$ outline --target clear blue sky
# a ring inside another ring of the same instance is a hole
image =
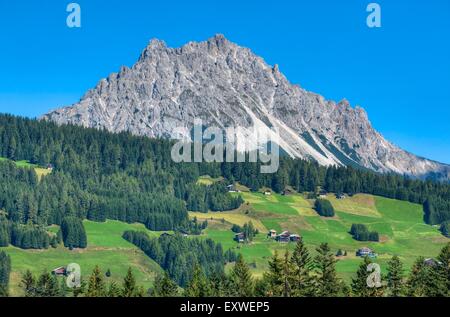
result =
[[[204,40],[216,33],[222,33],[232,41],[250,48],[271,64],[277,63],[290,81],[333,100],[348,99],[353,106],[360,105],[366,109],[375,128],[390,140],[411,152],[450,164],[450,0],[373,0],[382,6],[382,28],[370,30],[366,25],[366,7],[370,0],[248,1],[238,0],[218,1],[86,0],[73,1],[79,3],[82,9],[82,29],[69,29],[66,25],[66,5],[72,1],[57,0],[36,1],[0,1],[0,111],[33,117],[60,106],[74,103],[101,78],[125,65],[131,66],[150,39],[156,37],[164,40],[169,46],[177,47],[191,40]]]

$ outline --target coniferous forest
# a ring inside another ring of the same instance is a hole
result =
[[[280,157],[280,169],[274,174],[260,174],[260,163],[174,163],[169,155],[173,141],[133,136],[129,133],[114,134],[104,131],[68,125],[59,127],[53,123],[0,114],[0,157],[7,159],[0,162],[0,246],[12,245],[24,249],[46,249],[62,242],[66,248],[85,248],[88,243],[82,220],[86,219],[99,222],[109,219],[132,223],[143,223],[149,230],[160,231],[173,230],[175,234],[152,238],[137,232],[124,232],[124,238],[140,248],[166,271],[166,275],[159,276],[154,289],[149,293],[158,296],[181,295],[178,286],[182,286],[186,296],[345,296],[349,294],[360,296],[376,296],[384,294],[399,294],[417,296],[449,295],[449,265],[423,265],[423,259],[418,259],[412,270],[416,273],[407,278],[403,274],[397,259],[392,259],[391,286],[372,294],[366,294],[360,285],[368,272],[358,272],[358,279],[349,287],[336,277],[334,256],[325,243],[317,251],[317,256],[311,258],[301,241],[292,254],[275,255],[269,262],[270,269],[259,281],[252,278],[247,265],[239,255],[223,251],[222,246],[210,240],[186,239],[179,233],[197,235],[208,225],[188,218],[188,211],[220,211],[236,209],[243,203],[242,199],[231,196],[226,186],[237,181],[255,191],[266,186],[279,194],[288,186],[299,192],[308,192],[314,196],[319,188],[330,192],[350,194],[366,193],[423,204],[425,223],[441,226],[442,233],[448,236],[448,223],[450,219],[450,185],[429,180],[414,179],[401,175],[383,174],[347,167],[321,167],[316,162]],[[37,278],[28,272],[23,278],[23,289],[31,296],[58,296],[67,293],[52,276],[45,273]],[[87,285],[79,294],[109,296],[142,295],[147,293],[113,285],[104,286]],[[11,265],[7,253],[0,252],[0,292],[7,295],[7,283]],[[53,170],[47,176],[38,176],[32,168],[19,167],[13,162],[23,160]],[[200,186],[196,184],[200,175],[220,176],[224,180],[209,186]],[[325,201],[317,200],[316,211],[332,217],[334,212]],[[375,239],[375,234],[365,237],[365,228],[354,227],[354,238]],[[440,263],[449,263],[448,247],[443,249],[439,259]],[[60,225],[60,231],[56,234],[45,231],[49,225]],[[236,262],[230,274],[225,274],[224,265],[228,262]],[[131,275],[125,277],[124,285],[136,284]],[[436,276],[432,283],[425,278],[425,274]],[[398,278],[406,283],[399,286]]]

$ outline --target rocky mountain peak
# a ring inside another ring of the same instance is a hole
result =
[[[181,126],[188,132],[195,119],[203,119],[203,124],[225,128],[230,126],[239,127],[248,132],[255,128],[280,132],[280,145],[286,153],[294,157],[314,160],[323,165],[348,165],[384,172],[393,172],[423,177],[431,174],[444,178],[450,176],[450,166],[420,158],[397,147],[383,138],[371,125],[366,112],[360,107],[353,108],[346,99],[336,103],[291,83],[281,72],[278,65],[271,66],[249,49],[240,46],[228,40],[220,33],[203,42],[190,42],[179,48],[170,48],[162,41],[153,39],[143,51],[138,61],[132,68],[122,67],[118,73],[113,73],[86,94],[78,103],[46,114],[43,118],[62,124],[69,123],[98,128],[105,128],[114,132],[129,131],[135,134],[153,137],[190,137],[174,132]]]

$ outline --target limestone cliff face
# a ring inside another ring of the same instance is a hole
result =
[[[292,84],[280,72],[277,65],[271,67],[248,49],[234,44],[221,35],[217,35],[203,42],[190,42],[180,48],[168,48],[163,41],[152,40],[142,53],[139,59],[132,68],[122,67],[118,73],[114,73],[99,82],[96,87],[86,93],[77,104],[48,113],[42,117],[60,124],[71,123],[87,127],[104,128],[112,132],[129,131],[135,134],[153,137],[173,137],[175,128],[180,126],[190,130],[196,117],[202,119],[204,125],[224,128],[233,126],[249,129],[256,126],[260,129],[277,129],[281,136],[280,145],[290,156],[315,160],[324,165],[357,165],[380,172],[394,172],[422,177],[430,175],[445,179],[450,177],[450,166],[418,157],[399,148],[383,138],[371,125],[365,111],[360,107],[352,108],[346,100],[336,103]]]

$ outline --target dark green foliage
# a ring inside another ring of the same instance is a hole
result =
[[[283,296],[284,284],[284,278],[283,263],[282,259],[278,256],[278,252],[276,250],[274,254],[269,261],[269,270],[264,274],[263,278],[266,282],[269,292],[266,296],[272,296],[279,297]]]
[[[379,240],[379,236],[378,232],[374,231],[369,231],[366,225],[362,224],[352,224],[350,232],[354,239],[360,241],[371,241],[378,242]]]
[[[230,285],[229,294],[230,296],[245,297],[250,297],[254,295],[254,282],[249,268],[247,264],[240,253],[230,275]]]
[[[193,211],[207,212],[208,210],[215,211],[223,211],[236,209],[244,202],[241,196],[234,197],[229,194],[225,182],[218,182],[209,186],[199,185],[194,185],[187,189],[186,194],[187,209]]]
[[[58,126],[52,123],[4,115],[0,115],[0,156],[16,160],[28,160],[32,163],[45,166],[50,162],[54,167],[53,172],[39,181],[33,168],[19,168],[9,161],[0,161],[0,182],[2,186],[0,193],[0,210],[6,211],[8,219],[15,223],[41,225],[61,224],[63,217],[70,216],[97,221],[108,219],[144,223],[150,230],[184,230],[189,225],[185,201],[190,209],[202,211],[210,210],[217,211],[237,208],[242,202],[240,197],[233,197],[227,193],[226,184],[237,181],[256,191],[265,185],[280,193],[288,184],[298,191],[315,192],[318,186],[329,192],[344,193],[368,193],[423,204],[427,199],[425,219],[428,223],[441,223],[449,218],[450,185],[442,183],[416,180],[393,174],[379,174],[360,169],[337,167],[321,167],[317,163],[280,157],[280,170],[273,174],[260,174],[260,163],[174,163],[170,157],[171,141],[132,136],[128,133],[113,134],[103,131],[72,126]],[[214,177],[223,176],[226,180],[210,186],[196,185],[197,177],[206,173]],[[5,235],[0,228],[0,243],[5,244]]]
[[[49,235],[44,229],[37,225],[28,224],[24,225],[12,222],[8,220],[4,217],[0,215],[0,246],[7,246],[11,244],[17,247],[25,249],[44,249],[48,248],[51,240]]]
[[[404,291],[404,283],[403,278],[404,274],[403,265],[398,256],[393,256],[388,263],[387,272],[388,270],[387,277],[389,295],[393,297],[398,297],[402,295]]]
[[[205,274],[201,268],[197,265],[195,265],[192,276],[185,288],[184,295],[186,297],[207,297],[211,295],[211,291],[209,283]]]
[[[195,265],[199,265],[204,271],[207,277],[216,272],[222,272],[224,268],[225,258],[221,245],[214,242],[210,239],[203,240],[186,238],[178,234],[174,235],[168,235],[164,234],[157,238],[150,238],[145,232],[130,231],[126,231],[122,237],[128,241],[139,247],[145,254],[161,265],[161,267],[167,271],[170,277],[180,285],[185,286],[192,277]]]
[[[202,222],[198,222],[197,218],[195,216],[194,219],[187,221],[184,222],[177,227],[177,231],[178,231],[182,233],[194,235],[200,235],[202,231],[203,230],[207,228],[208,224],[207,220],[206,220]]]
[[[433,225],[442,223],[446,221],[450,221],[450,199],[443,199],[435,196],[431,196],[426,199],[423,205],[424,211],[424,219],[426,223]]]
[[[443,222],[440,227],[440,230],[443,235],[450,238],[450,220]]]
[[[79,218],[73,217],[65,217],[62,222],[60,230],[61,229],[64,246],[70,248],[87,248],[87,238],[85,230],[83,223]]]
[[[235,233],[239,233],[242,232],[242,229],[239,225],[233,224],[231,228],[231,231]]]
[[[242,233],[244,234],[246,242],[249,242],[253,241],[254,236],[257,234],[257,229],[255,229],[251,221],[249,222],[244,224],[244,225],[242,228]]]
[[[4,294],[0,296],[6,296],[9,283],[10,274],[11,270],[11,260],[8,254],[3,251],[0,251],[0,288],[2,288]]]
[[[4,247],[9,246],[11,237],[9,236],[11,235],[10,231],[10,227],[9,223],[4,217],[0,216],[0,247]]]
[[[336,261],[333,254],[330,249],[327,243],[322,243],[316,250],[317,254],[314,260],[313,265],[315,269],[316,273],[314,277],[315,289],[315,295],[321,297],[329,297],[338,296],[340,292],[341,288],[341,284],[337,277],[336,266]]]
[[[2,188],[0,195],[0,210],[6,211],[9,220],[15,223],[45,225],[61,224],[63,218],[69,216],[103,222],[107,219],[114,219],[130,223],[137,222],[143,223],[151,230],[183,230],[197,235],[202,228],[194,228],[189,224],[185,200],[189,201],[188,206],[199,204],[194,210],[204,210],[210,209],[216,211],[234,209],[240,206],[243,198],[230,196],[224,182],[207,187],[195,185],[199,175],[208,174],[214,177],[221,176],[220,164],[212,163],[175,163],[171,160],[170,151],[173,142],[133,136],[129,133],[114,134],[94,129],[86,129],[74,126],[63,126],[59,127],[52,123],[4,115],[0,115],[0,156],[16,160],[28,160],[32,163],[44,166],[50,163],[54,166],[53,171],[39,182],[33,168],[18,168],[12,161],[0,161],[0,181]],[[5,244],[5,234],[0,230],[0,242]]]
[[[363,261],[360,265],[356,273],[356,275],[352,280],[351,286],[353,295],[360,297],[371,297],[382,296],[384,290],[382,284],[378,287],[368,287],[368,277],[374,272],[373,270],[369,271],[368,266],[373,262],[366,256]]]
[[[230,249],[228,249],[228,250],[224,252],[224,258],[227,263],[237,262],[236,261],[238,257],[238,256],[235,252]]]
[[[314,207],[318,214],[324,217],[333,217],[335,213],[334,214],[334,209],[330,202],[328,200],[322,199],[316,199]]]
[[[152,289],[151,295],[155,297],[175,297],[179,295],[178,286],[174,281],[172,281],[167,273],[163,273],[165,274],[160,274],[156,277],[153,290]]]
[[[140,286],[137,285],[136,280],[132,271],[131,268],[128,268],[127,274],[123,280],[121,296],[124,297],[143,297],[144,295],[144,289]]]
[[[423,257],[419,257],[411,268],[411,272],[408,279],[406,284],[407,288],[407,295],[410,296],[419,297],[428,296],[430,288],[430,279],[431,267],[425,264],[425,260]]]
[[[86,296],[91,297],[105,297],[107,294],[107,288],[102,274],[99,267],[97,266],[96,265],[89,279],[88,284],[88,288],[86,294]]]
[[[314,293],[314,289],[313,278],[311,274],[313,268],[313,264],[309,252],[304,243],[302,239],[297,242],[297,243],[290,260],[291,265],[291,269],[290,284],[293,297],[294,296],[310,296]]]

